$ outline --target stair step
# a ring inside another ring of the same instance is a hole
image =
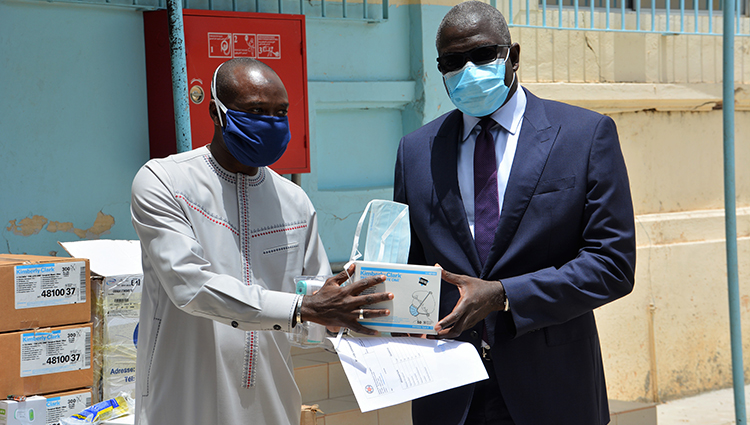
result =
[[[293,351],[293,358],[295,379],[300,390],[303,403],[313,400],[319,400],[344,396],[353,394],[337,355],[320,349],[313,350]]]
[[[655,403],[644,403],[613,400],[609,400],[610,416],[611,421],[609,425],[657,425],[657,408]]]
[[[365,413],[361,412],[353,395],[348,396],[315,401],[306,404],[317,404],[321,412],[317,418],[317,425],[412,425],[411,416],[411,407],[410,403],[405,403],[378,410]]]

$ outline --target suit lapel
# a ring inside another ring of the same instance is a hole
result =
[[[499,268],[499,261],[509,246],[535,190],[545,166],[558,131],[560,126],[552,127],[547,119],[542,102],[526,90],[527,104],[516,150],[504,198],[503,206],[492,248],[482,273],[482,278],[492,274]]]
[[[463,251],[469,261],[474,272],[478,274],[481,269],[481,263],[468,224],[463,202],[458,184],[457,169],[457,159],[458,145],[463,124],[461,112],[455,109],[445,120],[431,142],[431,172],[438,201],[448,221],[455,240]]]

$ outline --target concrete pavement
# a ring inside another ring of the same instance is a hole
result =
[[[734,397],[732,388],[728,388],[664,403],[657,406],[658,425],[735,425]],[[750,384],[745,389],[746,406],[750,396]]]

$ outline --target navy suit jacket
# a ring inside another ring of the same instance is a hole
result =
[[[401,139],[395,168],[394,200],[409,205],[412,234],[409,263],[433,265],[437,263],[450,272],[503,282],[511,311],[493,313],[487,318],[493,364],[504,400],[517,425],[604,424],[610,422],[600,348],[593,310],[630,292],[634,282],[635,254],[634,217],[627,173],[613,120],[598,113],[557,102],[540,99],[526,90],[527,104],[492,249],[483,268],[470,232],[457,180],[457,158],[463,115],[455,109]],[[414,425],[462,424],[473,394],[474,384],[415,400],[411,403]],[[441,289],[440,318],[451,312],[460,296],[456,287],[444,281]],[[457,338],[480,346],[483,322]]]

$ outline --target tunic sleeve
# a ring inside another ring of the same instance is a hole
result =
[[[144,284],[149,285],[158,284],[169,299],[177,308],[191,315],[202,317],[245,330],[273,330],[291,332],[297,294],[267,290],[259,285],[247,285],[233,276],[213,272],[202,247],[195,236],[193,228],[181,206],[177,201],[169,175],[157,162],[151,161],[139,171],[133,182],[131,207],[132,221],[141,242],[144,267]],[[320,260],[311,251],[309,262],[311,268],[323,267],[315,262]],[[320,244],[319,238],[312,239]],[[314,249],[323,249],[319,245]]]

